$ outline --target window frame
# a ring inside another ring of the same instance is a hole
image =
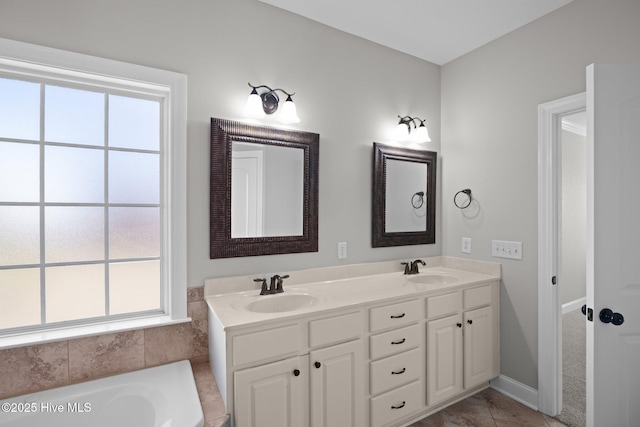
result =
[[[161,270],[162,292],[161,299],[164,303],[164,312],[124,318],[104,319],[97,322],[71,321],[52,328],[45,324],[35,328],[29,327],[7,334],[0,334],[0,349],[86,336],[187,322],[191,320],[187,315],[187,286],[186,197],[187,85],[187,76],[179,73],[4,39],[0,39],[0,70],[4,75],[49,84],[59,83],[66,86],[114,91],[122,95],[151,96],[163,99],[160,159],[161,247]]]

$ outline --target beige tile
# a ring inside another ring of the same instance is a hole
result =
[[[144,368],[144,332],[140,330],[130,331],[69,340],[69,374],[71,382],[79,382]]]
[[[554,418],[548,416],[544,414],[543,415],[543,416],[549,427],[566,427],[566,425],[559,421]]]
[[[428,417],[414,423],[407,427],[444,427],[444,420],[443,416],[442,411],[440,411]]]
[[[547,424],[542,414],[529,408],[524,405],[509,398],[493,390],[489,389],[484,391],[481,397],[487,399],[488,406],[491,413],[497,424],[501,422],[500,426],[507,426],[509,422],[514,427],[518,426],[547,427]]]
[[[204,356],[208,356],[208,340],[206,310],[204,320],[200,314],[202,310],[201,305],[207,303],[203,302],[188,304],[189,314],[192,318],[192,322],[147,329],[144,331],[145,349],[145,364],[149,367],[186,359],[194,359],[201,362]]]
[[[68,359],[68,348],[67,341],[9,349],[0,351],[0,399],[65,385],[69,382]]]
[[[444,419],[443,427],[496,427],[496,423],[495,423],[493,418],[489,417],[475,417],[471,415],[467,414],[445,414],[443,415]]]
[[[192,302],[203,301],[204,299],[204,287],[194,287],[192,288],[187,288],[187,302]]]
[[[196,383],[196,387],[197,387],[203,412],[206,420],[218,419],[226,415],[226,406],[218,389],[214,381],[212,380],[207,380]]]
[[[213,374],[210,367],[209,363],[192,363],[192,368],[194,379],[196,383],[203,381],[215,381]]]
[[[205,420],[205,424],[204,427],[222,427],[227,419],[227,415],[224,416],[216,419],[210,420]]]

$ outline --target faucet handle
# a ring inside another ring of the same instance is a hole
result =
[[[257,282],[262,282],[261,286],[261,290],[260,295],[264,295],[268,294],[266,279],[267,278],[256,278],[252,281]]]
[[[277,275],[273,277],[277,277],[276,285],[275,289],[275,293],[280,293],[284,292],[283,287],[283,279],[285,279],[289,277],[289,274],[281,276]]]
[[[404,274],[406,275],[411,274],[410,271],[410,267],[409,262],[402,262],[401,264],[405,266],[404,270]]]

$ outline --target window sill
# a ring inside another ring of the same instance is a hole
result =
[[[0,350],[32,345],[42,344],[52,342],[98,335],[121,332],[138,329],[142,329],[184,323],[192,321],[189,317],[178,319],[173,319],[169,316],[156,316],[142,318],[122,320],[96,324],[63,328],[51,330],[0,337]]]

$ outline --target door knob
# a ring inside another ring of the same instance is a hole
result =
[[[604,323],[612,323],[617,326],[624,324],[624,318],[622,314],[613,312],[611,309],[606,308],[602,309],[599,315],[600,320]]]

